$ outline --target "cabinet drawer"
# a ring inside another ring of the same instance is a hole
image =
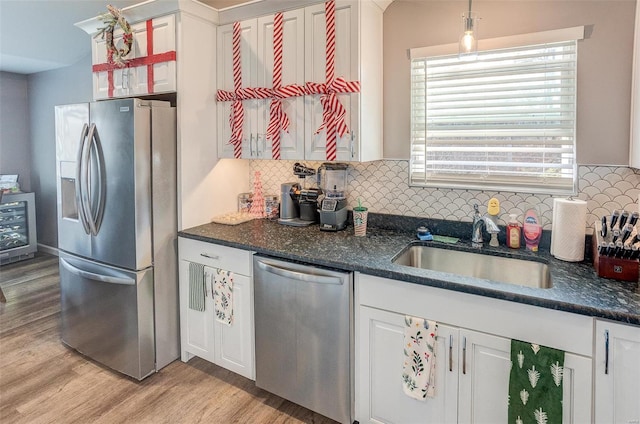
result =
[[[239,274],[248,276],[252,276],[252,253],[248,251],[190,239],[179,237],[178,241],[179,255],[180,259],[192,262],[200,263],[207,266],[227,270]]]

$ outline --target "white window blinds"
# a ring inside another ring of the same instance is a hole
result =
[[[575,191],[576,176],[575,147],[577,41],[573,40],[564,42],[530,45],[501,49],[480,51],[477,60],[470,62],[459,60],[457,54],[431,57],[413,57],[411,61],[411,185],[564,194]]]

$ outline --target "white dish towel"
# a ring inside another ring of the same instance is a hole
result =
[[[437,322],[410,316],[405,316],[404,341],[404,360],[402,374],[403,389],[405,394],[410,397],[420,400],[424,400],[428,397],[434,397],[435,393],[436,342],[437,332]]]
[[[219,269],[215,269],[213,276],[212,292],[214,303],[214,307],[217,321],[218,321],[229,326],[232,325],[233,319],[233,272]]]

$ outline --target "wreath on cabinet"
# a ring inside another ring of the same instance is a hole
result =
[[[130,53],[133,41],[133,36],[131,28],[129,24],[123,16],[121,11],[111,5],[107,5],[108,13],[103,14],[98,18],[106,25],[100,29],[95,37],[100,36],[106,40],[107,54],[107,62],[122,67],[126,66],[126,60],[123,58]],[[122,48],[118,48],[114,43],[113,34],[117,24],[123,32],[122,40],[123,44]]]

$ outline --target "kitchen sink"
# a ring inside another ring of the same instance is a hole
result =
[[[532,260],[527,260],[508,257],[495,256],[478,252],[454,250],[422,245],[411,245],[391,260],[395,264],[449,273],[469,277],[473,277],[511,284],[539,288],[552,288],[552,283],[548,264]]]

